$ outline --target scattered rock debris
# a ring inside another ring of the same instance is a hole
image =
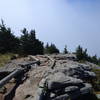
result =
[[[23,76],[23,82],[19,84],[20,85],[16,88],[14,96],[12,100],[75,100],[81,96],[94,93],[93,92],[92,85],[91,86],[90,82],[95,80],[96,76],[94,72],[91,71],[94,66],[89,63],[86,64],[78,63],[75,55],[71,54],[65,54],[67,55],[60,54],[56,55],[41,55],[33,56],[29,55],[29,56],[25,58],[15,59],[9,62],[5,67],[0,70],[0,73],[5,72],[11,73],[12,72],[16,69],[20,67],[20,64],[29,62],[30,61],[34,61],[38,60],[40,63],[39,65],[35,64],[31,65],[31,69]],[[14,81],[7,83],[0,91],[0,100],[5,100],[4,97],[7,92],[9,92],[9,88],[13,88],[16,83],[15,79]],[[5,76],[7,76],[6,74]],[[5,87],[7,88],[4,88]]]

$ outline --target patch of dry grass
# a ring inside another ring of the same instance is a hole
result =
[[[92,71],[96,73],[98,79],[100,79],[100,69],[93,69]]]
[[[93,69],[93,72],[95,72],[97,77],[96,81],[94,83],[94,87],[93,85],[94,91],[94,92],[97,96],[99,94],[100,96],[100,69]],[[99,98],[98,100],[100,100]]]
[[[15,55],[13,54],[7,53],[9,54],[0,54],[0,67],[3,67],[9,60],[10,62],[11,57]]]

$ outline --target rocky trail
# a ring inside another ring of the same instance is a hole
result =
[[[29,55],[28,57],[16,59],[11,61],[2,68],[0,70],[0,81],[9,75],[17,69],[22,69],[23,71],[15,77],[15,76],[8,81],[0,90],[0,100],[86,100],[86,99],[85,97],[89,95],[93,95],[93,91],[92,84],[94,80],[95,82],[96,76],[96,75],[93,71],[92,73],[92,68],[98,68],[98,66],[88,62],[84,64],[82,63],[77,62],[76,56],[72,54],[67,54],[65,55],[61,54],[55,55],[57,54],[53,55],[41,55],[33,56]],[[27,66],[27,67],[24,66],[28,65]],[[87,99],[87,100],[91,100],[89,99]]]

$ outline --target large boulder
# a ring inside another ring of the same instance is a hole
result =
[[[39,88],[37,93],[38,95],[37,94],[37,99],[35,100],[66,100],[64,99],[69,100],[69,96],[71,99],[76,99],[77,97],[86,93],[90,93],[90,92],[92,88],[92,86],[88,84],[86,84],[80,79],[75,78],[68,76],[67,77],[64,73],[60,72],[55,72],[57,73],[50,74],[44,79],[42,79],[39,85]]]
[[[69,76],[64,76],[66,75],[60,72],[58,72],[53,75],[50,75],[47,77],[48,87],[49,90],[53,90],[61,88],[66,88],[64,87],[71,86],[76,85],[76,86],[81,84],[83,81],[79,79],[73,78]]]

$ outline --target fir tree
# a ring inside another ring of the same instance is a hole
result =
[[[5,25],[3,20],[1,20],[0,29],[0,53],[7,53],[11,52],[16,53],[18,51],[19,45],[19,39],[13,35],[13,34],[10,28],[7,28],[6,25]]]
[[[20,39],[20,46],[21,50],[20,48],[22,54],[29,55],[43,54],[43,48],[44,50],[43,43],[44,42],[42,42],[37,39],[36,40],[36,35],[35,30],[31,30],[29,34],[27,30],[25,27],[22,31],[23,34]]]
[[[59,53],[59,49],[55,46],[56,45],[51,43],[51,45],[50,45],[47,43],[44,49],[44,52],[47,54]]]
[[[69,53],[68,52],[67,50],[67,46],[65,44],[64,53],[65,54]]]

